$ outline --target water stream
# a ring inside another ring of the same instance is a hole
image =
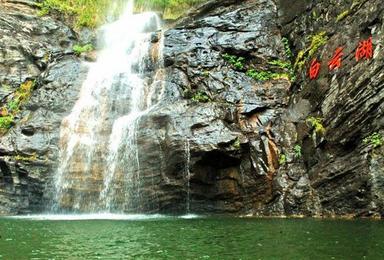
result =
[[[89,71],[80,93],[79,98],[70,114],[62,120],[60,140],[60,163],[54,179],[54,186],[55,190],[53,198],[52,211],[57,212],[63,211],[78,212],[127,212],[139,210],[137,205],[143,204],[140,168],[140,157],[137,141],[137,127],[141,117],[154,108],[161,98],[162,86],[158,83],[162,67],[161,57],[162,41],[153,51],[153,44],[150,39],[161,27],[161,21],[155,13],[149,12],[137,14],[133,14],[133,1],[129,1],[126,9],[118,20],[105,26],[101,29],[103,48],[98,54],[97,62],[89,64]]]

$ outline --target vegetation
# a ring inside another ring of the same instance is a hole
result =
[[[208,95],[204,92],[203,91],[199,91],[197,92],[193,95],[191,99],[196,102],[200,102],[205,103],[210,101],[211,100]]]
[[[7,100],[7,103],[0,107],[0,134],[1,134],[7,131],[12,125],[15,117],[19,111],[22,104],[24,104],[29,98],[32,92],[35,85],[34,81],[29,80],[22,84],[20,86],[15,92],[12,96],[12,97]]]
[[[301,146],[297,144],[298,145],[295,145],[293,149],[294,155],[294,156],[296,159],[300,159],[302,156],[302,148]]]
[[[338,22],[342,20],[347,16],[350,14],[350,10],[346,10],[344,11],[337,16],[336,21]]]
[[[241,147],[241,143],[239,138],[237,137],[233,143],[232,146],[234,149],[239,150]]]
[[[289,42],[289,40],[285,37],[283,37],[282,40],[282,42],[284,46],[286,57],[291,60],[293,58],[293,54],[290,47]]]
[[[244,66],[245,59],[244,57],[240,57],[233,55],[231,55],[227,53],[226,53],[222,56],[224,60],[225,60],[230,64],[236,69],[239,70],[243,70],[245,65]]]
[[[77,27],[87,27],[94,28],[101,24],[105,23],[109,15],[113,17],[119,15],[127,1],[123,0],[117,0],[113,1],[107,0],[44,0],[41,2],[36,4],[40,9],[39,15],[45,15],[55,11],[74,18],[74,25]],[[162,12],[165,19],[174,19],[180,17],[185,11],[194,6],[207,0],[135,0],[135,7],[136,11],[152,10]]]
[[[2,130],[5,130],[11,128],[11,127],[13,123],[13,117],[12,115],[8,115],[10,116],[0,117],[0,132],[1,134]]]
[[[315,132],[321,134],[325,134],[326,129],[324,127],[322,123],[323,123],[323,119],[319,117],[312,117],[312,116],[307,118],[306,122],[310,123],[313,128],[314,128]]]
[[[290,79],[290,75],[287,73],[279,73],[267,71],[257,71],[254,69],[249,69],[246,73],[246,75],[256,80],[263,81],[274,79]]]
[[[92,44],[87,44],[85,45],[74,45],[73,47],[73,51],[74,51],[76,55],[81,55],[83,53],[92,51],[94,48]]]
[[[287,161],[287,158],[285,154],[281,154],[279,157],[279,161],[278,159],[279,165],[285,165]]]
[[[37,159],[37,154],[35,153],[31,154],[33,155],[27,156],[17,155],[13,158],[17,161],[29,162],[36,161]]]
[[[328,35],[327,37],[325,30],[315,35],[311,36],[311,41],[310,46],[305,49],[300,51],[297,56],[294,66],[293,65],[294,70],[301,70],[304,66],[307,61],[312,58],[319,48],[327,43],[328,39]]]
[[[370,145],[374,148],[377,148],[383,145],[384,143],[384,138],[380,133],[374,132],[363,140],[364,144],[366,144]]]

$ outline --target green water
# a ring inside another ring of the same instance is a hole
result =
[[[299,219],[252,219],[230,218],[204,218],[190,219],[168,218],[133,220],[47,220],[14,219],[0,218],[0,259],[384,259],[384,222],[364,220],[354,221]]]

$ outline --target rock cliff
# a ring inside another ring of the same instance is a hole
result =
[[[264,0],[217,0],[208,2],[153,37],[153,49],[163,42],[163,90],[161,106],[140,119],[137,136],[139,150],[140,170],[144,180],[143,193],[146,203],[137,208],[146,212],[181,213],[187,212],[228,214],[332,216],[382,216],[384,212],[384,180],[383,115],[384,85],[383,58],[383,8],[378,0],[353,1],[305,0],[295,2]],[[79,42],[81,37],[61,21],[50,17],[39,17],[32,1],[9,1],[1,1],[0,20],[0,99],[3,104],[11,101],[23,83],[33,80],[34,90],[15,116],[11,127],[0,139],[0,214],[19,214],[42,211],[48,200],[52,176],[57,164],[60,125],[62,118],[70,112],[88,68],[72,51],[73,45]],[[373,58],[356,61],[355,51],[359,43],[372,36]],[[344,47],[341,68],[330,71],[327,65],[337,47]],[[308,76],[309,65],[315,57],[321,62],[320,73],[316,80],[310,80]]]

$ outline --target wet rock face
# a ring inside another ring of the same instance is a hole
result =
[[[76,43],[77,38],[74,32],[62,23],[48,17],[39,17],[33,6],[33,1],[2,1],[0,11],[0,105],[7,101],[7,96],[12,95],[19,86],[27,80],[36,80],[35,89],[28,101],[21,107],[21,111],[15,118],[16,125],[9,130],[5,135],[0,137],[0,214],[17,214],[41,211],[45,204],[44,192],[47,180],[51,178],[57,163],[58,144],[60,125],[63,117],[68,114],[77,98],[79,88],[87,70],[72,53],[72,45]]]
[[[324,31],[328,39],[325,44],[319,48],[311,59],[317,57],[322,63],[319,79],[311,81],[307,75],[310,58],[303,68],[298,70],[298,80],[293,89],[290,108],[281,123],[284,130],[289,125],[295,126],[296,131],[292,131],[289,138],[281,138],[280,146],[284,152],[290,149],[290,140],[297,136],[296,142],[304,148],[301,162],[289,163],[284,171],[280,171],[279,175],[285,176],[285,171],[299,167],[304,170],[302,175],[309,179],[308,185],[304,185],[301,191],[310,190],[305,199],[304,204],[316,199],[317,203],[312,203],[312,212],[321,215],[382,216],[383,208],[382,192],[383,186],[381,181],[384,171],[379,162],[383,155],[381,150],[363,142],[364,138],[375,132],[383,133],[383,102],[384,98],[383,71],[384,56],[382,42],[384,35],[383,14],[384,8],[376,1],[346,1],[342,3],[329,1],[300,1],[300,8],[280,0],[279,14],[282,25],[282,34],[288,38],[295,53],[308,47],[310,37]],[[373,49],[373,59],[356,61],[355,52],[359,42],[366,40],[372,35]],[[341,68],[333,71],[328,71],[327,64],[337,47],[344,47]],[[304,119],[310,116],[320,117],[325,130],[324,134],[316,133]],[[293,198],[296,188],[285,191],[286,198]],[[291,180],[289,185],[297,186],[296,179]],[[302,112],[302,118],[295,117],[298,111]],[[304,108],[304,103],[311,104]]]
[[[383,8],[379,0],[360,1],[304,0],[300,1],[244,0],[216,0],[210,1],[164,32],[153,34],[153,53],[157,53],[160,44],[164,42],[163,57],[152,58],[164,62],[164,68],[158,71],[161,93],[155,93],[162,101],[138,122],[137,140],[141,181],[140,202],[132,211],[174,213],[222,213],[229,214],[326,216],[337,215],[360,216],[382,216],[384,212],[384,173],[383,148],[364,143],[363,139],[375,132],[383,134],[384,85],[383,60]],[[39,18],[27,1],[1,3],[0,18],[0,61],[1,99],[10,94],[26,79],[37,79],[38,86],[17,120],[16,125],[4,136],[0,137],[0,214],[12,214],[41,211],[49,195],[45,187],[56,170],[60,123],[72,108],[87,69],[70,53],[77,36],[65,25],[49,17]],[[296,80],[294,84],[284,76],[266,80],[253,79],[245,73],[252,68],[258,71],[287,73],[270,65],[270,61],[295,62],[300,50],[308,50],[312,36],[324,31],[328,39],[307,60],[303,67],[296,70]],[[358,43],[372,35],[374,50],[373,59],[356,62],[354,55]],[[327,70],[327,63],[338,46],[344,46],[344,55],[341,68],[331,72]],[[322,62],[321,71],[317,80],[309,80],[307,74],[309,61],[316,56]],[[225,54],[245,58],[238,67],[225,58]],[[287,37],[294,56],[289,60],[281,36]],[[317,130],[308,118],[315,117],[323,129]]]
[[[152,200],[159,211],[184,213],[188,211],[198,213],[244,213],[264,205],[273,198],[273,177],[278,167],[278,149],[271,131],[271,122],[275,121],[284,110],[288,103],[288,90],[291,83],[286,79],[261,82],[257,81],[246,75],[246,70],[252,66],[263,67],[270,60],[286,60],[277,22],[277,8],[272,1],[247,1],[232,3],[217,1],[201,8],[202,11],[191,15],[173,28],[164,32],[164,46],[165,82],[163,99],[158,108],[141,119],[139,132],[140,165],[149,166],[141,173],[145,175],[156,173],[153,189],[157,194]],[[236,69],[223,58],[227,54],[245,58],[243,69]],[[199,102],[198,93],[204,93],[207,102]]]

